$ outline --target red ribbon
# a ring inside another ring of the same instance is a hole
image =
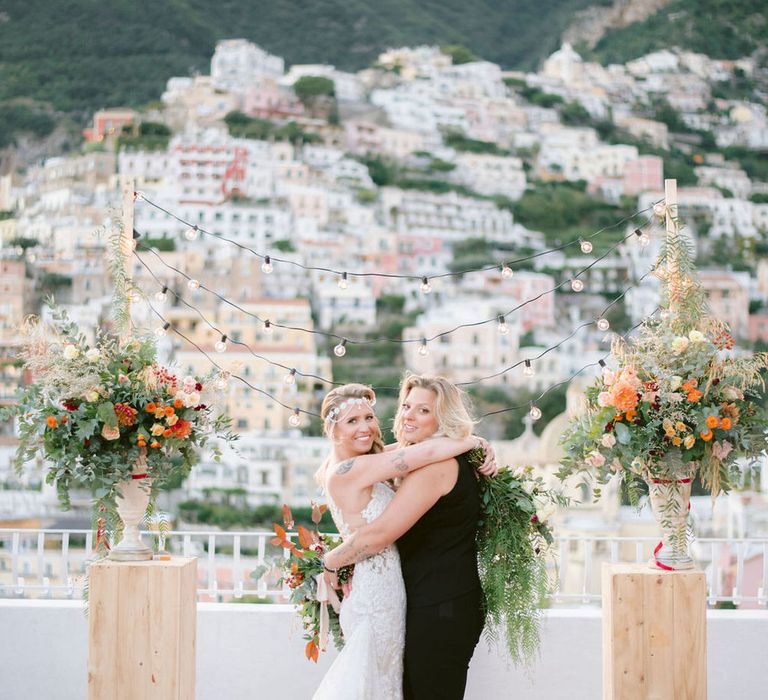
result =
[[[104,532],[104,543],[107,550],[110,550],[110,546],[105,535],[104,531],[104,527],[106,523],[105,518],[98,518],[97,523],[97,532],[96,551],[98,551],[101,541]],[[105,508],[102,506],[99,508],[100,512],[104,512]]]
[[[663,541],[659,541],[653,552],[654,563],[659,568],[666,571],[675,571],[674,567],[671,567],[660,562],[657,557],[658,552],[663,548]],[[685,479],[677,480],[670,480],[654,479],[651,481],[655,484],[684,483],[689,483],[693,480],[690,477]],[[690,511],[691,505],[689,500],[688,505],[688,511]]]
[[[141,473],[139,474],[132,474],[131,477],[134,480],[143,479],[149,477],[148,473]]]

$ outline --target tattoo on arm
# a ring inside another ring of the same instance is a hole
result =
[[[345,474],[350,471],[354,463],[355,458],[351,458],[340,463],[339,464],[336,470],[336,474]]]
[[[391,460],[396,469],[401,472],[405,472],[409,470],[409,465],[405,462],[404,455],[405,449],[400,449],[392,455]]]
[[[337,566],[340,567],[357,563],[371,556],[369,545],[363,544],[356,546],[355,541],[355,533],[346,541],[333,550],[333,554],[337,560]]]

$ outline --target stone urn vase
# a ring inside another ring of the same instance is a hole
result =
[[[107,558],[118,561],[142,561],[153,559],[153,551],[142,542],[139,525],[145,516],[150,497],[150,489],[149,478],[146,471],[146,459],[142,456],[137,459],[130,479],[123,482],[117,487],[118,494],[116,501],[118,514],[123,524],[123,536],[119,543],[111,549]]]
[[[695,565],[689,551],[690,535],[688,523],[691,489],[696,464],[690,463],[683,463],[679,455],[671,453],[659,459],[654,466],[645,477],[649,490],[649,499],[654,516],[662,534],[661,540],[655,548],[649,563],[650,568],[666,570],[679,570],[692,569]]]

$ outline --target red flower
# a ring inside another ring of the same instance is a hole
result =
[[[203,387],[201,383],[197,382],[195,385],[195,390],[199,392],[200,391],[202,391]]]
[[[62,404],[65,409],[69,411],[76,411],[79,406],[80,405],[72,401],[64,401]]]

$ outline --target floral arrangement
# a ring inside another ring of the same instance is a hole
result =
[[[99,331],[94,345],[89,346],[85,337],[64,312],[53,309],[51,324],[33,319],[26,324],[28,343],[23,353],[26,368],[35,381],[21,390],[14,405],[4,411],[3,418],[18,417],[20,439],[14,462],[17,472],[40,451],[49,463],[45,481],[55,484],[61,504],[65,509],[70,507],[70,490],[78,488],[91,490],[98,510],[113,513],[117,484],[131,478],[134,465],[140,459],[154,490],[179,477],[184,477],[198,459],[198,451],[212,436],[232,441],[236,436],[228,431],[229,419],[214,412],[211,403],[221,378],[180,376],[157,362],[155,345],[152,339],[133,339],[123,343]]]
[[[271,544],[285,548],[291,555],[282,562],[280,583],[285,584],[290,592],[290,601],[298,607],[307,642],[305,649],[306,658],[317,663],[319,652],[325,650],[326,638],[329,631],[337,649],[343,648],[344,642],[339,620],[339,592],[333,589],[327,591],[331,600],[321,601],[318,595],[318,579],[323,577],[323,556],[341,543],[341,538],[321,534],[299,525],[297,529],[298,544],[288,538],[287,532],[295,526],[289,506],[283,505],[283,526],[273,523],[276,537],[271,540]],[[312,503],[312,522],[318,525],[327,506]],[[345,584],[351,577],[355,567],[347,566],[339,570],[339,581]]]
[[[637,503],[644,479],[660,483],[698,476],[714,497],[734,486],[741,474],[739,459],[755,460],[768,445],[766,435],[767,421],[760,394],[764,388],[763,373],[768,366],[768,353],[737,355],[727,325],[709,316],[705,295],[696,277],[689,248],[675,228],[668,236],[655,270],[663,283],[664,296],[660,316],[644,321],[635,340],[615,340],[612,348],[617,367],[603,366],[601,377],[587,390],[587,412],[572,423],[562,440],[566,454],[560,474],[562,479],[576,472],[594,474],[601,485],[617,473],[627,485],[632,502]]]
[[[547,571],[547,555],[554,538],[548,521],[558,506],[567,506],[568,498],[546,488],[542,479],[533,477],[531,468],[527,467],[513,472],[507,466],[494,477],[480,477],[482,514],[477,536],[479,573],[486,604],[486,634],[490,641],[497,641],[499,630],[505,631],[508,653],[516,664],[532,663],[539,645],[539,630],[542,604],[551,587]],[[469,456],[478,464],[482,464],[482,453],[478,449],[479,454]]]

